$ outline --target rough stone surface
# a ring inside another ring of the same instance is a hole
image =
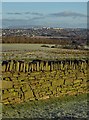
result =
[[[88,60],[82,61],[72,61],[68,60],[70,61],[32,61],[31,63],[27,63],[20,61],[11,61],[7,62],[3,61],[2,66],[2,74],[3,72],[2,79],[2,100],[3,104],[9,104],[18,103],[35,100],[45,99],[55,97],[65,96],[74,95],[85,93],[88,93],[87,85],[89,81],[87,79],[88,73],[87,75],[89,61]],[[22,67],[22,63],[23,65],[23,70]]]

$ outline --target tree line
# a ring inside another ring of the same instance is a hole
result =
[[[51,38],[34,38],[23,36],[2,36],[2,43],[24,43],[37,44],[58,44],[62,45],[71,44],[71,40],[67,39],[59,38],[61,39]]]

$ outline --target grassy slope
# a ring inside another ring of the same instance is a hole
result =
[[[3,117],[6,118],[12,118],[10,117],[17,118],[15,117],[20,118],[24,118],[22,117],[31,118],[47,118],[64,117],[70,117],[83,118],[87,117],[87,109],[88,111],[87,104],[87,95],[85,94],[77,96],[69,96],[62,98],[56,98],[43,100],[37,101],[31,101],[26,103],[16,104],[18,105],[13,105],[3,106]]]

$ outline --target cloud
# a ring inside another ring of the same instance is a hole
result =
[[[41,13],[37,13],[35,12],[31,14],[36,15],[43,16],[43,14]]]
[[[2,19],[2,23],[4,21],[10,22],[11,20],[12,22],[17,21],[22,21],[27,19]]]
[[[5,14],[14,15],[22,15],[22,13],[18,12],[9,12]]]
[[[9,12],[5,14],[14,15],[26,15],[31,16],[29,15],[36,17],[33,19],[41,19],[45,17],[74,17],[72,18],[80,17],[84,18],[88,16],[82,13],[74,12],[69,11],[65,11],[57,13],[53,13],[47,14],[46,15],[42,13],[36,12],[32,12],[26,11],[28,12]]]
[[[39,17],[34,17],[30,20],[38,20],[46,18],[44,17],[46,16],[41,16]]]
[[[43,15],[42,13],[32,12],[26,12],[23,14],[28,14],[40,16],[44,16]]]
[[[42,13],[32,12],[22,12],[24,13],[20,12],[9,12],[5,14],[14,15],[24,15],[22,14],[27,15],[34,15],[39,16],[43,16],[43,14]]]
[[[29,22],[33,21],[32,22],[37,20],[44,19],[46,17],[44,16],[38,16],[30,18],[25,18],[21,19],[17,18],[13,19],[14,18],[7,18],[3,19],[5,18],[2,19],[3,23],[6,22],[14,22],[21,21],[19,22],[25,21],[23,22],[31,21]]]
[[[87,15],[80,13],[67,11],[62,11],[64,12],[54,13],[50,14],[50,16],[61,17],[76,17],[74,18],[79,17],[87,17]]]

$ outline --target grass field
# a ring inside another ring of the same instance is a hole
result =
[[[34,118],[32,119],[37,118],[37,119],[41,118],[45,118],[45,120],[51,120],[53,118],[55,118],[55,119],[56,120],[56,118],[64,118],[66,119],[65,120],[88,120],[89,119],[85,119],[83,118],[88,118],[88,113],[87,115],[88,110],[87,103],[88,105],[87,100],[87,95],[85,94],[83,95],[68,97],[69,96],[62,98],[57,98],[49,99],[42,101],[44,100],[37,101],[33,101],[19,104],[15,105],[11,105],[3,106],[3,118]],[[72,119],[72,117],[74,118],[76,119]],[[61,120],[61,119],[59,119],[57,120]],[[65,119],[62,119],[63,120],[64,120]],[[68,119],[67,118],[68,116]]]
[[[68,59],[86,59],[88,57],[89,51],[85,50],[81,50],[67,49],[55,48],[51,48],[51,46],[53,46],[54,45],[45,44],[49,46],[49,47],[42,47],[41,48],[42,44],[2,44],[2,59],[4,60],[13,59],[26,60],[35,59],[50,60]]]

